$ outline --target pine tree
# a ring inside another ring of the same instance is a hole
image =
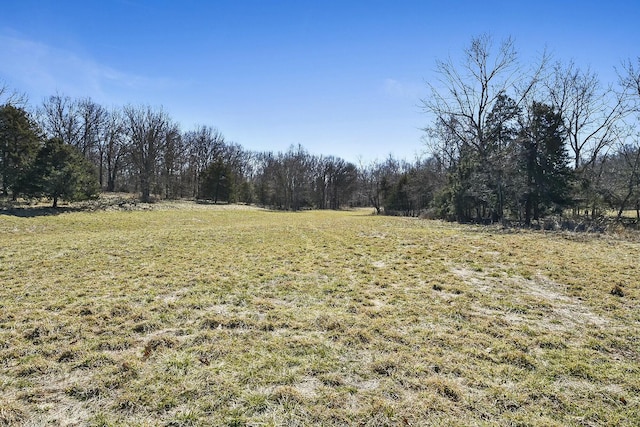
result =
[[[14,201],[22,190],[21,186],[38,150],[40,143],[40,131],[35,123],[23,109],[8,104],[0,107],[0,179],[2,183],[1,191],[3,196],[8,196],[10,190]]]
[[[565,144],[566,135],[561,115],[550,106],[535,101],[530,108],[528,122],[522,128],[520,138],[519,159],[523,180],[521,188],[521,200],[524,206],[525,222],[528,226],[532,219],[537,220],[549,210],[560,211],[570,204],[569,188],[571,173],[569,166],[569,157]]]
[[[59,139],[55,138],[47,141],[38,153],[33,166],[29,175],[28,193],[33,196],[44,196],[53,199],[53,208],[57,207],[59,199],[71,201],[87,200],[96,196],[99,191],[99,185],[93,165],[85,159],[76,148],[64,143]]]

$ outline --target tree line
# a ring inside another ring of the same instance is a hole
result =
[[[521,65],[512,39],[507,39],[494,48],[492,38],[485,35],[473,39],[458,64],[450,60],[437,62],[438,83],[429,84],[431,95],[422,102],[432,121],[425,131],[431,152],[446,174],[446,181],[433,206],[438,216],[463,221],[499,221],[506,218],[520,220],[527,224],[549,214],[558,214],[568,209],[574,213],[596,217],[613,208],[620,218],[625,210],[634,207],[640,219],[640,147],[637,130],[640,95],[640,63],[627,62],[618,69],[618,82],[604,86],[596,74],[573,63],[552,62],[545,54],[535,66],[527,68]]]
[[[186,131],[161,107],[131,106],[107,108],[88,98],[73,99],[57,93],[33,108],[21,97],[0,84],[0,187],[4,197],[49,197],[56,206],[58,199],[75,200],[95,196],[99,191],[139,193],[142,201],[185,198],[234,203],[251,203],[276,209],[297,210],[309,208],[328,209],[369,205],[379,213],[413,216],[421,215],[463,222],[519,221],[526,224],[563,211],[596,217],[613,208],[620,219],[626,210],[634,209],[640,219],[640,145],[637,128],[640,109],[640,61],[623,63],[618,70],[618,81],[604,86],[596,74],[571,62],[554,62],[544,54],[535,66],[522,66],[511,38],[495,46],[490,36],[474,37],[458,62],[451,59],[437,62],[437,79],[428,84],[430,95],[421,101],[430,123],[425,128],[426,155],[409,161],[392,157],[365,164],[356,164],[335,156],[310,154],[301,144],[282,152],[245,150],[241,145],[226,140],[220,130],[205,124]]]
[[[142,201],[185,198],[224,202],[254,203],[278,209],[299,210],[305,208],[338,209],[352,203],[359,172],[355,165],[335,156],[319,156],[308,153],[301,145],[292,147],[286,152],[252,152],[235,143],[227,141],[221,132],[212,126],[202,125],[184,132],[164,109],[147,106],[127,106],[109,109],[88,98],[73,99],[63,95],[53,95],[35,108],[28,108],[22,97],[7,96],[0,108],[0,187],[3,196],[15,199],[19,197],[50,197],[55,207],[60,199],[71,201],[95,197],[100,191],[139,193]],[[7,86],[2,86],[2,93],[8,94]]]

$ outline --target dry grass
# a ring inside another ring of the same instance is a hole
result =
[[[637,425],[640,419],[640,332],[638,242],[611,237],[533,232],[511,232],[408,219],[370,216],[370,211],[282,213],[189,204],[172,205],[145,211],[76,212],[32,217],[0,215],[0,425],[133,425],[140,426],[235,425],[266,426],[295,425],[525,425],[564,426]]]

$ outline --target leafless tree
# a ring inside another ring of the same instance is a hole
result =
[[[87,159],[92,160],[95,164],[100,164],[102,160],[97,147],[104,131],[107,118],[107,110],[101,105],[95,102],[90,98],[84,98],[76,101],[76,109],[78,116],[79,135],[77,143],[77,147]]]
[[[106,168],[106,175],[107,181],[106,190],[112,192],[116,190],[116,182],[126,157],[127,150],[124,116],[120,110],[114,109],[108,113],[103,132],[102,137],[99,142],[99,148],[102,160],[101,164]],[[101,166],[101,177],[103,175]]]
[[[126,133],[129,139],[131,159],[139,179],[142,202],[149,202],[151,198],[151,192],[156,183],[156,176],[167,136],[175,128],[169,116],[162,108],[156,109],[149,106],[134,107],[130,105],[123,108]]]
[[[588,69],[584,71],[578,68],[572,61],[565,65],[557,63],[554,68],[552,76],[547,83],[551,103],[562,116],[567,134],[569,149],[573,158],[574,168],[578,170],[592,165],[598,160],[598,156],[610,146],[615,139],[616,127],[620,121],[628,112],[625,101],[624,96],[614,91],[612,87],[603,88],[597,75]]]
[[[617,217],[620,220],[625,210],[629,205],[629,203],[635,201],[635,206],[638,220],[640,217],[640,145],[636,139],[633,143],[623,145],[618,152],[618,158],[622,170],[620,171],[622,182],[620,188],[622,190],[619,199],[619,207]]]
[[[186,132],[183,136],[184,143],[188,152],[188,159],[192,185],[192,197],[198,197],[200,189],[200,178],[205,169],[213,162],[215,158],[221,154],[225,146],[225,140],[223,135],[216,129],[209,126],[202,125],[191,131]]]
[[[177,124],[172,124],[165,134],[165,138],[162,155],[162,163],[163,167],[162,172],[163,187],[164,197],[168,199],[180,197],[183,195],[182,192],[180,179],[183,174],[183,170],[186,156],[184,152],[184,148],[181,134]]]
[[[5,105],[11,105],[22,108],[26,107],[28,99],[27,99],[26,95],[18,93],[17,91],[10,89],[8,85],[4,82],[0,81],[0,106]]]
[[[640,219],[640,136],[637,132],[638,121],[640,117],[640,56],[635,63],[630,60],[623,63],[622,71],[619,75],[619,82],[629,103],[629,110],[633,113],[626,127],[621,127],[625,132],[618,133],[618,147],[607,167],[608,196],[613,205],[618,207],[617,219],[621,219],[625,209],[631,205],[635,205],[637,219]]]
[[[597,215],[604,201],[602,197],[606,155],[613,145],[623,120],[629,111],[625,94],[614,90],[612,86],[603,87],[596,73],[588,69],[583,71],[572,62],[565,65],[559,62],[554,66],[553,73],[546,83],[551,105],[562,115],[569,150],[576,176],[580,181],[581,193],[578,197],[576,207],[591,209],[592,217]]]
[[[37,111],[37,115],[41,126],[44,131],[49,138],[58,138],[70,145],[78,147],[80,143],[82,131],[81,124],[76,102],[69,97],[56,94],[46,99]]]
[[[338,209],[348,201],[355,190],[356,183],[358,178],[358,172],[356,166],[338,157],[332,156],[321,156],[314,159],[312,163],[313,175],[311,180],[315,202],[315,206],[320,209]]]
[[[627,93],[631,95],[636,100],[635,111],[640,113],[640,56],[635,64],[630,60],[623,63],[623,71],[620,76],[620,80]]]
[[[453,131],[451,129],[460,129],[460,124],[455,117],[452,116],[435,121],[431,126],[423,129],[425,132],[422,139],[430,156],[437,160],[444,169],[448,169],[454,166],[457,162],[460,156],[463,141],[460,140],[457,135],[461,130]]]
[[[492,39],[489,35],[483,35],[472,39],[469,47],[464,50],[464,59],[459,66],[451,59],[437,62],[436,71],[439,77],[438,82],[428,83],[430,90],[430,97],[423,99],[422,104],[425,111],[433,116],[434,124],[430,129],[437,134],[445,130],[458,141],[477,150],[481,155],[486,152],[488,140],[488,117],[501,96],[508,95],[514,100],[516,107],[522,106],[539,81],[547,61],[545,54],[537,67],[527,72],[519,63],[513,39],[509,38],[505,40],[495,50]]]
[[[617,219],[621,220],[625,210],[631,206],[635,205],[636,210],[640,210],[640,143],[639,136],[636,129],[630,127],[616,137],[615,151],[606,157],[606,161],[601,161],[604,172],[603,176],[602,193],[605,199],[611,208],[617,210]],[[640,211],[637,216],[640,218]]]
[[[312,158],[302,146],[302,144],[297,146],[291,146],[289,150],[284,154],[280,153],[279,158],[280,167],[277,168],[275,174],[277,186],[280,190],[283,197],[284,207],[289,210],[300,210],[304,204],[308,204],[309,178],[309,174]]]
[[[401,166],[399,161],[391,156],[389,156],[382,162],[377,160],[373,161],[366,165],[360,165],[360,188],[367,203],[375,209],[377,214],[381,213],[384,207],[384,197],[390,186],[394,185],[401,172]]]
[[[315,160],[302,146],[290,146],[288,151],[284,153],[280,152],[276,154],[269,152],[260,154],[259,176],[256,182],[257,195],[260,203],[280,209],[293,210],[299,210],[305,206],[311,205],[310,196],[313,165]]]

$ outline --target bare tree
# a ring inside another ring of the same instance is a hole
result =
[[[165,138],[162,156],[162,163],[163,167],[162,171],[163,187],[164,197],[168,199],[182,196],[180,177],[182,176],[185,155],[182,138],[177,124],[172,124],[165,134]]]
[[[90,98],[72,99],[66,96],[54,95],[45,100],[38,112],[40,123],[48,137],[61,139],[64,143],[76,147],[83,156],[94,164],[99,172],[100,187],[104,187],[105,169],[105,162],[112,161],[113,157],[107,160],[109,146],[113,148],[114,136],[110,113],[107,109]]]
[[[425,133],[422,138],[425,145],[430,156],[437,160],[444,169],[448,169],[454,167],[460,157],[463,141],[459,139],[457,135],[460,131],[459,130],[453,131],[453,129],[457,129],[461,126],[454,116],[437,120],[429,127],[423,129]]]
[[[635,111],[640,112],[640,89],[640,57],[637,58],[637,63],[635,64],[630,60],[623,63],[623,74],[619,76],[621,83],[626,92],[636,99]]]
[[[606,165],[606,195],[610,204],[618,210],[617,219],[621,220],[625,210],[631,205],[635,205],[636,217],[640,221],[640,140],[637,131],[638,120],[640,112],[640,56],[635,63],[630,60],[623,63],[622,73],[619,73],[619,82],[624,95],[629,103],[629,110],[634,116],[635,121],[619,128],[624,132],[619,132],[617,138],[618,146],[616,151]]]
[[[148,203],[151,199],[151,192],[156,183],[156,176],[167,136],[175,128],[167,113],[161,108],[156,110],[149,106],[134,107],[129,105],[123,108],[125,123],[125,130],[130,142],[130,153],[132,162],[136,170],[139,181],[142,201]]]
[[[114,109],[108,113],[104,128],[102,133],[102,137],[99,141],[99,147],[101,162],[101,177],[103,167],[106,167],[106,175],[107,181],[106,190],[112,192],[116,190],[116,181],[119,175],[125,159],[127,151],[124,116],[121,111]]]
[[[524,69],[519,63],[513,39],[509,38],[494,47],[491,36],[483,35],[472,39],[469,47],[465,49],[462,62],[458,65],[451,59],[437,62],[438,81],[429,83],[430,97],[422,100],[423,109],[432,116],[433,124],[425,129],[434,155],[442,164],[455,170],[458,183],[452,186],[451,202],[458,220],[467,220],[471,210],[482,219],[489,214],[492,219],[503,216],[504,197],[501,172],[494,165],[506,163],[503,158],[509,151],[501,143],[499,130],[509,128],[515,114],[526,105],[542,77],[548,59],[544,54],[538,65],[530,70]]]
[[[614,165],[614,171],[611,175],[618,179],[617,193],[615,193],[618,208],[617,219],[620,220],[625,210],[631,202],[635,202],[637,218],[640,219],[640,146],[637,139],[633,143],[625,144],[620,147],[617,154]]]
[[[280,152],[276,154],[269,152],[260,154],[260,167],[259,175],[256,180],[257,194],[260,203],[280,209],[293,210],[299,210],[306,206],[311,205],[311,186],[313,165],[316,160],[301,146],[290,146],[288,151],[284,153]]]
[[[552,106],[562,115],[567,133],[567,138],[575,169],[580,170],[596,163],[598,156],[612,144],[615,138],[615,127],[628,112],[624,97],[620,94],[615,92],[612,87],[602,88],[597,75],[588,69],[584,71],[578,68],[573,62],[569,62],[566,66],[560,63],[555,65],[551,79],[546,83]]]
[[[0,81],[0,106],[5,105],[11,105],[22,108],[26,107],[28,99],[26,95],[21,94],[14,90],[11,90],[8,85],[4,82]]]
[[[310,187],[310,174],[312,157],[301,145],[296,146],[298,147],[291,146],[287,152],[283,154],[279,154],[280,167],[276,169],[276,182],[284,197],[284,208],[290,210],[300,210],[308,202],[307,198]]]
[[[97,145],[102,137],[107,118],[107,110],[101,105],[88,98],[84,98],[76,101],[76,110],[78,115],[79,131],[77,147],[82,154],[88,159],[100,166],[102,161]]]
[[[367,165],[360,165],[360,185],[366,199],[367,203],[375,209],[377,214],[380,214],[384,208],[385,196],[389,189],[395,182],[400,174],[400,163],[390,155],[383,163],[377,160],[372,162]]]
[[[358,178],[358,171],[356,166],[338,157],[330,156],[321,156],[316,158],[312,162],[313,176],[311,180],[316,208],[323,209],[338,209],[347,202],[348,202],[355,190]]]
[[[82,133],[81,124],[78,112],[77,103],[67,96],[57,94],[47,98],[37,112],[41,126],[48,138],[57,138],[70,145],[79,147]]]
[[[489,115],[500,98],[507,94],[514,100],[515,107],[521,107],[538,82],[547,60],[545,55],[533,71],[527,72],[519,65],[513,39],[505,39],[495,51],[491,36],[484,35],[472,39],[470,46],[464,50],[464,59],[460,67],[451,60],[438,61],[436,70],[439,76],[440,87],[434,83],[428,83],[431,93],[430,97],[422,100],[423,109],[434,116],[434,125],[431,130],[441,133],[438,127],[448,130],[458,141],[473,148],[482,154],[486,151],[489,134],[487,128]]]
[[[192,197],[199,197],[201,176],[207,167],[223,152],[225,145],[225,140],[223,135],[216,129],[209,126],[202,125],[197,127],[195,130],[186,132],[183,136],[184,143],[188,152],[188,159],[192,185]]]

